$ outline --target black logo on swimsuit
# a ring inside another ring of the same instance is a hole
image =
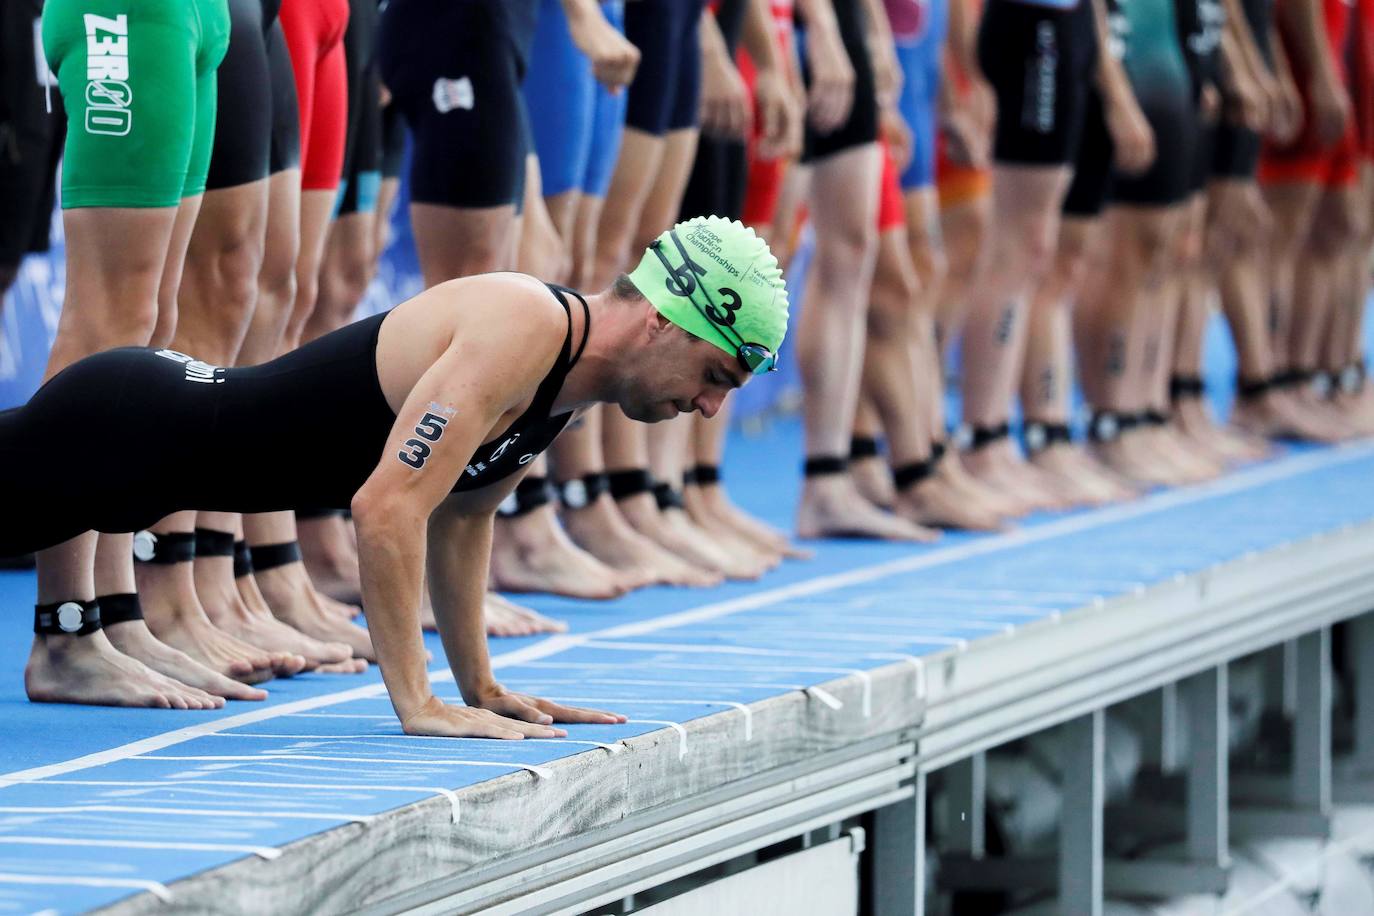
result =
[[[426,412],[419,423],[415,426],[414,431],[419,438],[408,439],[404,444],[409,451],[402,450],[398,454],[399,459],[404,463],[416,469],[422,468],[432,451],[429,442],[437,442],[441,437],[448,420],[433,413]]]

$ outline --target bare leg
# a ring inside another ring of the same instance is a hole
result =
[[[904,227],[898,226],[881,234],[879,250],[866,326],[867,336],[863,366],[863,388],[871,397],[887,437],[896,513],[918,525],[983,530],[997,529],[1001,521],[995,515],[965,503],[945,483],[932,477],[935,462],[928,420],[921,412],[915,389],[922,380],[915,362],[916,299],[920,291]]]
[[[1021,379],[1021,401],[1027,422],[1053,426],[1068,426],[1073,375],[1072,350],[1072,310],[1083,283],[1094,243],[1101,238],[1101,219],[1067,217],[1062,220],[1056,254],[1051,268],[1031,297],[1026,360]],[[1134,492],[1122,484],[1078,444],[1069,440],[1048,441],[1038,446],[1028,440],[1028,461],[1046,475],[1047,483],[1064,501],[1097,505],[1131,496]]]
[[[159,292],[180,209],[79,208],[64,211],[68,269],[66,298],[45,378],[49,378],[78,359],[111,347],[148,344],[158,327]],[[80,637],[35,635],[24,679],[31,700],[172,708],[211,708],[223,702],[185,685],[116,650],[104,633]],[[97,535],[89,533],[38,553],[38,604],[97,598],[95,567]],[[199,198],[187,207],[193,213]]]
[[[1004,494],[1019,499],[1024,509],[1059,506],[1062,501],[1026,472],[1011,442],[1004,436],[977,435],[980,430],[989,435],[1009,421],[1012,398],[1021,372],[1026,336],[1026,313],[1030,296],[1050,266],[1058,234],[1060,208],[1071,175],[1067,166],[1037,167],[996,164],[993,169],[993,218],[987,244],[988,268],[973,291],[961,342],[962,351],[964,423],[975,430],[975,444],[963,458],[973,475]]]

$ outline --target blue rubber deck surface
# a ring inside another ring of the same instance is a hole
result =
[[[235,703],[215,713],[44,706],[27,702],[21,688],[34,583],[31,574],[0,574],[0,607],[9,636],[0,649],[0,913],[86,910],[245,856],[268,856],[295,839],[524,768],[530,780],[545,778],[538,766],[577,753],[607,754],[623,738],[720,712],[739,718],[740,740],[749,739],[747,703],[992,635],[1243,555],[1374,518],[1374,445],[1334,450],[1299,450],[1201,487],[1160,493],[1114,509],[1041,516],[1001,535],[947,535],[939,544],[914,546],[826,542],[811,562],[791,562],[761,581],[702,591],[652,589],[606,604],[533,597],[527,603],[570,622],[566,637],[494,640],[492,650],[504,684],[574,702],[615,708],[631,717],[625,726],[571,726],[568,740],[509,742],[412,738],[401,735],[375,669],[362,676],[307,675],[266,685],[272,697],[264,703]],[[797,426],[781,423],[761,439],[732,440],[731,488],[746,507],[785,525],[798,482],[758,456],[799,454]],[[850,689],[842,714],[863,714],[864,698]],[[457,699],[452,680],[439,679],[438,695]],[[824,691],[811,694],[813,702],[837,702]],[[443,657],[437,638],[429,637],[436,660]]]

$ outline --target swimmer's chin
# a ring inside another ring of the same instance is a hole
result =
[[[672,402],[663,402],[654,404],[646,404],[622,405],[621,409],[629,419],[639,422],[650,423],[656,423],[675,418],[683,412],[679,406]]]

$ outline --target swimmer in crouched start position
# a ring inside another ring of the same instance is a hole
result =
[[[183,508],[253,513],[307,507],[351,507],[358,535],[363,597],[371,636],[395,712],[409,735],[516,737],[559,736],[554,722],[615,723],[624,717],[507,692],[494,679],[487,652],[483,608],[494,513],[514,493],[524,469],[584,406],[613,403],[634,419],[657,422],[691,410],[713,416],[729,391],[772,369],[786,331],[789,301],[780,270],[766,243],[738,223],[711,216],[678,224],[649,246],[636,270],[592,297],[514,273],[490,273],[440,284],[383,314],[363,319],[259,367],[219,368],[174,351],[127,347],[90,356],[56,375],[23,407],[0,413],[0,502],[19,509],[0,533],[0,556],[46,548],[90,530],[130,533]],[[100,627],[99,606],[86,594],[35,607],[35,651],[56,640],[64,653],[78,653]],[[447,657],[467,707],[446,705],[432,693],[419,622],[426,578]],[[139,444],[125,453],[92,447],[113,440]],[[83,702],[123,702],[95,694]]]

